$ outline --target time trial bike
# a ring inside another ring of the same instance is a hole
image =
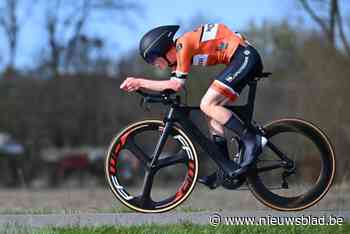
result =
[[[283,118],[261,125],[252,120],[256,90],[258,81],[272,74],[266,72],[257,75],[249,84],[248,102],[244,105],[226,106],[231,110],[248,126],[266,137],[268,141],[258,159],[245,174],[234,176],[234,171],[238,169],[243,155],[241,150],[245,150],[237,136],[231,139],[237,144],[237,150],[228,160],[220,155],[221,150],[190,120],[189,116],[192,111],[199,110],[199,106],[188,106],[182,103],[180,96],[168,90],[160,93],[148,93],[137,91],[142,97],[143,103],[160,103],[168,107],[164,119],[148,119],[134,123],[121,130],[111,142],[105,161],[105,174],[110,189],[117,199],[129,208],[139,212],[149,213],[166,212],[178,206],[189,197],[197,182],[204,182],[199,175],[199,148],[211,158],[224,174],[219,184],[209,187],[214,189],[220,186],[230,190],[237,189],[245,183],[257,199],[270,208],[282,211],[297,211],[305,209],[315,204],[322,199],[330,188],[335,176],[335,154],[332,146],[324,131],[311,122],[298,118]],[[130,184],[120,174],[123,167],[122,159],[127,157],[133,158],[134,178],[134,183]],[[161,188],[174,187],[173,192]],[[226,161],[232,159],[233,164]]]

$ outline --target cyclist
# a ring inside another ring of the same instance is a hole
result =
[[[227,64],[226,68],[217,76],[203,97],[200,104],[200,108],[209,118],[209,129],[215,144],[221,149],[223,156],[229,159],[226,139],[224,137],[224,127],[234,131],[239,136],[243,143],[243,161],[240,165],[240,169],[236,170],[236,176],[246,172],[250,165],[256,160],[258,155],[262,152],[262,148],[266,142],[266,138],[256,134],[252,129],[248,129],[236,116],[236,115],[222,105],[235,102],[242,90],[255,75],[262,72],[263,65],[258,52],[243,36],[230,30],[225,24],[205,24],[192,31],[185,33],[174,41],[174,36],[180,26],[175,25],[161,26],[151,30],[144,35],[140,41],[139,50],[140,54],[146,62],[155,66],[161,69],[166,69],[166,67],[171,67],[172,71],[170,79],[163,81],[157,81],[141,78],[129,77],[121,84],[120,88],[128,92],[136,91],[141,88],[154,91],[162,91],[166,89],[172,89],[175,91],[180,91],[184,85],[191,67],[191,65],[198,65],[207,66],[219,64]],[[202,182],[209,184],[213,183],[218,179],[219,171],[209,176],[202,178]]]

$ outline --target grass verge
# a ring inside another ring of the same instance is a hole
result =
[[[230,226],[220,225],[217,227],[206,225],[199,225],[188,223],[181,223],[183,224],[165,225],[142,225],[125,227],[127,226],[105,226],[85,228],[77,227],[61,228],[47,227],[49,228],[33,229],[33,228],[9,225],[0,227],[0,232],[8,234],[76,234],[119,234],[158,233],[180,234],[185,233],[195,234],[200,233],[222,233],[245,234],[295,234],[299,233],[318,234],[329,234],[327,233],[337,234],[350,233],[350,224],[347,224],[335,226],[308,225],[302,226],[291,225],[281,226],[272,226],[264,225],[266,226],[249,225],[251,226],[244,225]]]

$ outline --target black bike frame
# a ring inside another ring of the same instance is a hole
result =
[[[204,135],[194,123],[190,120],[189,115],[192,110],[199,110],[199,106],[182,106],[178,103],[174,103],[170,107],[164,119],[165,126],[153,154],[152,161],[150,165],[153,168],[157,170],[165,165],[170,165],[176,159],[162,160],[162,165],[157,165],[158,158],[160,154],[172,127],[176,123],[180,124],[184,131],[189,135],[191,139],[195,141],[224,172],[230,175],[237,169],[240,168],[238,164],[223,157],[221,157],[221,150],[209,139]],[[262,129],[252,124],[252,119],[254,110],[254,106],[257,84],[257,80],[253,80],[248,84],[249,88],[248,99],[245,105],[225,106],[236,114],[240,120],[244,122],[247,127],[255,129],[263,135]],[[293,168],[294,163],[270,141],[268,141],[267,146],[281,158],[282,162],[277,164],[259,168],[258,172],[266,171],[282,167],[289,168]],[[234,163],[234,168],[231,167],[232,163]]]
[[[153,153],[152,158],[147,164],[149,168],[146,172],[140,202],[146,205],[149,200],[152,185],[153,177],[159,169],[173,164],[185,161],[185,157],[181,156],[181,155],[158,159],[169,134],[170,134],[174,124],[179,124],[184,131],[190,136],[191,140],[195,141],[224,172],[229,175],[234,175],[235,170],[239,169],[239,165],[233,161],[221,156],[221,150],[209,139],[204,135],[194,123],[190,120],[189,115],[192,110],[199,110],[199,106],[182,106],[178,98],[176,98],[177,102],[168,97],[170,96],[154,96],[140,92],[145,98],[149,97],[148,102],[162,102],[165,104],[171,104],[164,120],[165,125],[158,142]],[[235,113],[241,121],[243,121],[247,127],[254,129],[264,135],[263,129],[258,126],[253,125],[252,121],[257,83],[258,79],[255,79],[248,84],[249,88],[248,99],[246,105],[230,106],[225,106]],[[294,168],[294,162],[291,160],[270,141],[268,141],[267,146],[280,157],[281,161],[272,165],[258,168],[257,173],[267,171],[283,167],[283,168],[290,169]],[[285,177],[289,175],[284,175]]]
[[[190,106],[172,105],[169,110],[164,120],[165,124],[165,127],[157,145],[153,155],[153,159],[151,165],[153,166],[158,159],[159,155],[168,135],[170,130],[175,122],[179,123],[185,132],[189,135],[191,139],[195,140],[201,147],[219,167],[227,173],[231,172],[236,169],[238,169],[238,165],[236,163],[236,168],[231,168],[227,165],[230,165],[227,159],[220,156],[221,152],[219,148],[199,130],[197,126],[189,119],[189,115],[191,111],[195,110],[199,110],[199,106]],[[249,93],[247,102],[245,105],[233,106],[225,106],[231,110],[245,123],[247,127],[253,127],[251,122],[253,115],[255,97],[257,84],[256,79],[249,84]]]

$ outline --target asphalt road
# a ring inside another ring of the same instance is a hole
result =
[[[111,225],[125,225],[158,224],[173,224],[190,222],[197,224],[216,224],[220,223],[223,224],[228,223],[228,217],[233,217],[236,224],[237,224],[238,220],[251,220],[252,218],[258,222],[257,220],[264,220],[273,224],[280,224],[281,220],[290,219],[294,216],[294,220],[299,219],[299,224],[314,224],[318,222],[328,224],[342,223],[350,220],[350,211],[329,211],[295,212],[291,213],[270,211],[251,211],[233,212],[229,211],[211,212],[206,211],[204,212],[173,212],[158,214],[125,213],[85,214],[55,215],[57,214],[47,215],[0,215],[0,226],[5,225],[17,225],[35,227],[56,226],[54,227],[72,226],[77,227],[88,226]]]

